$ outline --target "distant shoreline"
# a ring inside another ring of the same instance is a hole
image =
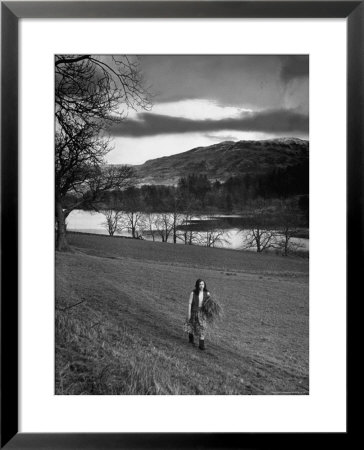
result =
[[[171,241],[163,242],[158,240],[154,241],[150,239],[140,238],[134,238],[130,236],[116,235],[110,236],[106,231],[101,233],[97,233],[88,231],[84,231],[71,229],[72,230],[67,230],[67,234],[71,235],[80,236],[80,235],[85,236],[109,238],[113,238],[126,239],[136,241],[142,241],[155,244],[163,244],[176,245],[179,247],[192,247],[217,250],[240,252],[246,252],[255,254],[259,254],[255,249],[249,249],[218,246],[207,247],[202,245],[194,244],[189,245],[182,242],[175,244]],[[299,249],[301,250],[292,251],[289,256],[292,257],[305,258],[309,258],[309,250],[303,249]],[[277,254],[277,249],[272,248],[262,252],[260,254],[271,255],[275,255],[280,256],[279,251]]]

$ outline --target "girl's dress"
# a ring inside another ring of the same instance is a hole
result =
[[[199,306],[199,295],[193,292],[193,297],[191,307],[191,317],[189,321],[187,321],[185,330],[189,333],[196,335],[200,338],[203,339],[205,335],[207,327],[207,323],[206,319]],[[210,297],[206,291],[203,291],[203,303]]]

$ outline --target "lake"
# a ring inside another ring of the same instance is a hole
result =
[[[206,232],[204,229],[208,223],[214,223],[219,219],[223,219],[224,223],[219,229],[221,230],[221,237],[220,242],[216,242],[215,247],[220,247],[239,250],[243,248],[244,242],[248,234],[248,230],[243,230],[236,226],[242,216],[236,215],[220,215],[216,216],[211,216],[193,217],[191,223],[185,228],[196,232],[196,237],[200,242],[196,242],[197,245],[206,245]],[[104,224],[106,220],[105,216],[101,213],[81,210],[73,210],[67,218],[67,230],[74,231],[108,235],[108,232]],[[309,251],[309,238],[292,238],[291,242],[299,246],[302,251]],[[131,237],[131,232],[124,230],[114,235],[119,236]],[[146,229],[143,233],[143,238],[149,240],[153,240],[151,234]],[[155,234],[154,241],[162,241],[161,237]],[[177,239],[177,244],[184,244],[183,239]],[[167,241],[172,243],[172,234]],[[208,227],[209,231],[213,227]]]

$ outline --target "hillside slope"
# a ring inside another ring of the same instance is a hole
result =
[[[309,154],[309,146],[308,141],[295,138],[282,138],[278,139],[255,141],[227,141],[205,147],[198,147],[182,153],[146,161],[143,165],[135,166],[143,184],[176,184],[180,177],[193,173],[205,174],[212,181],[216,180],[225,181],[228,177],[251,173],[263,173],[275,169],[299,164],[308,160]]]

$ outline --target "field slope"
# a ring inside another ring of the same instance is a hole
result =
[[[72,252],[56,254],[56,394],[63,394],[277,394],[308,394],[308,260],[230,250],[158,243],[128,239],[76,234],[69,234]],[[223,306],[224,316],[206,338],[207,351],[203,352],[188,343],[182,327],[187,311],[188,296],[197,278],[204,278],[212,294]]]

